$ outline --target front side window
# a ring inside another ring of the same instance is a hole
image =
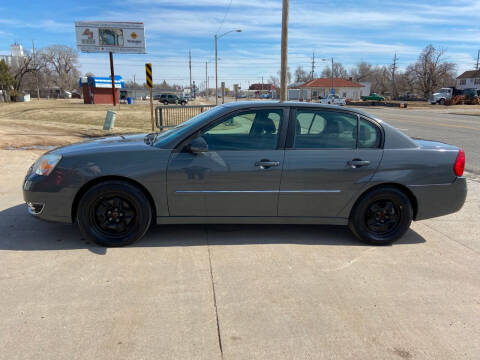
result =
[[[279,109],[263,109],[261,110],[254,110],[238,113],[221,121],[201,132],[200,136],[207,142],[210,151],[229,150],[272,150],[276,149],[278,140],[279,132],[282,121],[283,111]]]
[[[301,110],[296,112],[296,122],[294,142],[294,148],[299,149],[351,149],[356,148],[356,138],[357,116],[342,112],[326,111]]]

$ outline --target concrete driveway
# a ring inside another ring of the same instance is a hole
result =
[[[480,359],[480,339],[480,183],[470,180],[467,204],[461,212],[445,217],[416,223],[404,238],[393,246],[377,247],[362,245],[344,227],[302,226],[165,226],[152,229],[145,239],[129,247],[117,249],[105,249],[82,240],[75,226],[45,223],[27,216],[20,188],[25,171],[38,154],[27,151],[0,151],[0,168],[3,174],[0,190],[0,359],[455,359]]]

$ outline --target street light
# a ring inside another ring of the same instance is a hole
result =
[[[218,39],[230,33],[235,32],[242,32],[242,30],[241,29],[237,29],[235,30],[231,30],[220,35],[216,34],[214,35],[215,45],[215,77],[216,89],[215,93],[216,105],[218,105],[218,49],[217,45]],[[222,98],[222,103],[224,100],[222,96]]]

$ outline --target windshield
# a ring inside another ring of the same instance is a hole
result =
[[[440,93],[449,93],[450,91],[450,89],[448,88],[442,88],[441,90],[440,88]]]
[[[162,144],[167,142],[178,135],[182,133],[191,126],[194,126],[204,121],[206,119],[215,116],[224,110],[221,106],[216,106],[178,125],[170,129],[158,133],[154,142],[156,144]]]

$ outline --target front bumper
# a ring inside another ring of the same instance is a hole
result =
[[[54,177],[46,177],[33,174],[28,174],[23,184],[23,197],[28,206],[28,210],[29,214],[37,218],[48,221],[67,223],[72,223],[72,206],[76,191],[72,188],[60,186],[56,184]]]
[[[457,177],[451,184],[426,185],[408,186],[417,200],[417,215],[415,220],[421,220],[450,214],[459,211],[463,206],[465,202],[467,194],[467,185],[465,177]]]

